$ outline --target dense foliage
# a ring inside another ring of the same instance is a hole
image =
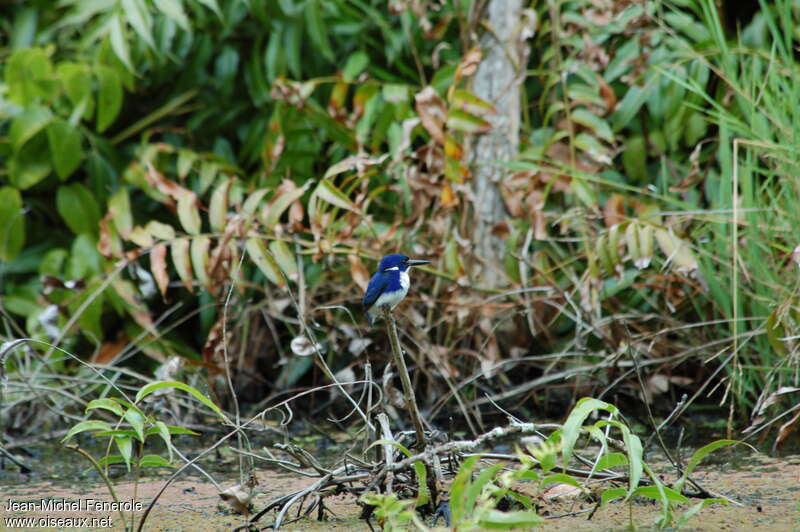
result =
[[[335,372],[384,356],[369,342],[357,304],[375,258],[395,249],[435,261],[415,277],[414,305],[405,306],[407,343],[434,414],[456,399],[470,427],[486,390],[497,399],[513,398],[569,376],[592,376],[573,386],[629,396],[639,368],[651,394],[700,390],[727,404],[741,418],[776,403],[772,391],[797,385],[795,247],[797,239],[797,63],[794,54],[797,13],[790,0],[763,7],[750,19],[723,25],[725,10],[709,0],[535,2],[521,15],[518,30],[528,63],[518,65],[522,95],[520,149],[515,160],[481,162],[504,165],[508,176],[499,183],[508,217],[493,230],[506,241],[502,284],[490,287],[472,273],[484,258],[474,254],[471,140],[489,129],[494,107],[471,92],[481,32],[480,2],[445,0],[230,1],[134,0],[33,0],[6,7],[0,92],[0,150],[6,162],[0,175],[0,304],[4,338],[33,337],[61,345],[87,360],[153,370],[146,360],[178,355],[216,375],[226,363],[235,368],[237,386],[257,399],[315,376],[315,345]],[[5,364],[11,375],[47,361],[51,349],[35,347],[38,355],[16,351]],[[458,379],[483,374],[492,381]]]

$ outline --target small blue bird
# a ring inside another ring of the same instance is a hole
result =
[[[372,277],[369,282],[363,300],[363,305],[371,326],[382,313],[381,307],[388,307],[391,311],[407,294],[410,286],[409,269],[413,266],[431,263],[427,260],[414,260],[403,254],[391,254],[382,258],[377,271]]]

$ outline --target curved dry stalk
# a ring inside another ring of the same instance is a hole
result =
[[[396,324],[391,312],[388,307],[382,307],[383,318],[386,324],[387,330],[391,346],[394,362],[402,383],[405,401],[410,413],[415,429],[417,440],[416,447],[420,449],[425,449],[425,435],[421,417],[413,388],[400,344]]]

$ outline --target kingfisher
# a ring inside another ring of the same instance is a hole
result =
[[[377,272],[373,275],[368,284],[363,300],[363,305],[371,326],[380,315],[382,307],[388,307],[391,311],[407,294],[410,286],[409,271],[411,267],[431,263],[427,260],[411,259],[407,256],[402,254],[391,254],[382,258],[379,264]]]

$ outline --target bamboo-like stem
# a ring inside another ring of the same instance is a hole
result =
[[[416,447],[423,451],[426,445],[423,425],[406,364],[401,350],[399,338],[395,321],[389,308],[385,306],[382,308],[383,318],[386,324],[388,334],[390,342],[395,365],[399,374],[402,384],[406,405],[409,411],[415,428],[417,440]]]

